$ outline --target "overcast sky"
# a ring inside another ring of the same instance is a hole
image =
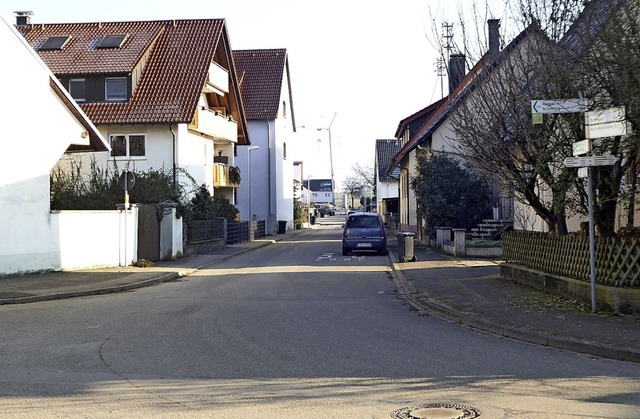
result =
[[[439,54],[435,45],[436,34],[442,34],[441,21],[457,21],[459,2],[464,5],[472,0],[392,0],[326,0],[319,2],[295,0],[111,0],[104,2],[69,0],[0,0],[2,16],[9,22],[15,22],[14,11],[32,10],[32,23],[52,23],[207,18],[226,18],[232,49],[287,48],[292,81],[294,109],[298,125],[311,128],[300,128],[294,145],[287,148],[293,159],[305,161],[305,172],[316,178],[330,177],[328,131],[317,131],[312,128],[327,128],[335,112],[336,117],[331,129],[334,173],[339,187],[355,162],[365,165],[374,163],[375,139],[392,138],[400,121],[440,98],[441,87],[435,64]]]

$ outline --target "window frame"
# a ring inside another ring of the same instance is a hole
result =
[[[121,76],[116,77],[105,77],[105,101],[119,102],[128,101],[128,82],[127,77]],[[109,84],[114,81],[119,81],[124,82],[124,96],[115,96],[109,94]]]
[[[110,154],[110,158],[117,160],[146,160],[146,133],[130,133],[126,134],[122,133],[113,133],[108,136],[111,149]],[[143,155],[131,155],[131,137],[142,137],[143,143]],[[114,155],[113,152],[116,147],[113,146],[113,140],[117,137],[124,137],[124,155]]]
[[[68,82],[68,91],[74,100],[78,102],[82,102],[86,101],[86,78],[71,78]],[[74,82],[78,83],[81,82],[82,84],[83,89],[83,93],[82,97],[78,97],[74,96],[74,92],[72,88],[72,83],[75,83]]]

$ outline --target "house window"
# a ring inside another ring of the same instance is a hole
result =
[[[71,37],[69,36],[53,36],[48,38],[39,46],[38,50],[60,50],[64,48],[69,41]]]
[[[119,158],[124,159],[140,159],[145,157],[145,134],[118,134],[116,135],[110,135],[111,155],[117,159]]]
[[[100,41],[96,48],[100,49],[119,48],[121,47],[123,43],[127,36],[128,35],[105,35]]]
[[[85,101],[86,97],[86,83],[85,79],[69,79],[69,92],[72,97],[77,101]]]
[[[126,77],[115,77],[113,78],[106,78],[105,83],[105,96],[106,100],[115,101],[127,101],[127,81]]]

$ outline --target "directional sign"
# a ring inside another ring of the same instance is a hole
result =
[[[573,143],[573,156],[578,156],[583,155],[589,153],[592,149],[591,141],[588,139],[576,142]]]
[[[584,99],[568,99],[564,100],[532,100],[531,103],[532,114],[544,114],[567,113],[575,113],[584,112],[586,108],[586,104]]]
[[[602,110],[597,110],[585,112],[585,125],[593,125],[610,123],[615,122],[621,122],[625,120],[625,107],[621,106]]]
[[[586,138],[598,138],[625,135],[627,131],[627,126],[625,119],[625,107],[615,107],[607,109],[585,112],[585,134]]]
[[[615,164],[618,160],[617,157],[609,155],[605,155],[601,156],[595,156],[573,157],[568,157],[564,159],[563,164],[567,167],[578,167],[601,166],[606,166]]]
[[[587,178],[588,176],[588,168],[586,167],[582,167],[578,168],[578,177],[581,178]]]
[[[627,126],[626,121],[620,121],[614,122],[594,125],[585,125],[585,137],[592,139],[617,136],[626,135],[627,131]]]

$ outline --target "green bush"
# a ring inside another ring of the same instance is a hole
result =
[[[236,207],[230,203],[228,199],[221,197],[212,197],[206,187],[202,185],[195,194],[185,209],[185,219],[189,221],[197,221],[210,220],[214,218],[226,218],[229,223],[234,222],[238,211]]]
[[[92,159],[89,172],[84,175],[81,162],[77,160],[67,160],[56,165],[50,175],[50,205],[52,210],[92,210],[115,209],[116,205],[124,203],[124,190],[119,186],[120,171],[116,164],[101,167]],[[167,201],[176,202],[178,206],[178,215],[182,214],[187,195],[192,186],[188,188],[179,182],[174,183],[173,172],[163,168],[144,171],[133,171],[135,179],[134,187],[129,192],[129,203],[156,204]],[[179,172],[194,185],[193,178],[184,171]]]
[[[418,203],[418,213],[426,222],[425,232],[434,239],[437,226],[470,229],[476,225],[475,216],[490,205],[490,191],[486,183],[475,173],[462,167],[457,161],[445,155],[435,153],[429,157],[420,156],[417,165],[417,175],[411,179],[411,187],[415,192]]]

